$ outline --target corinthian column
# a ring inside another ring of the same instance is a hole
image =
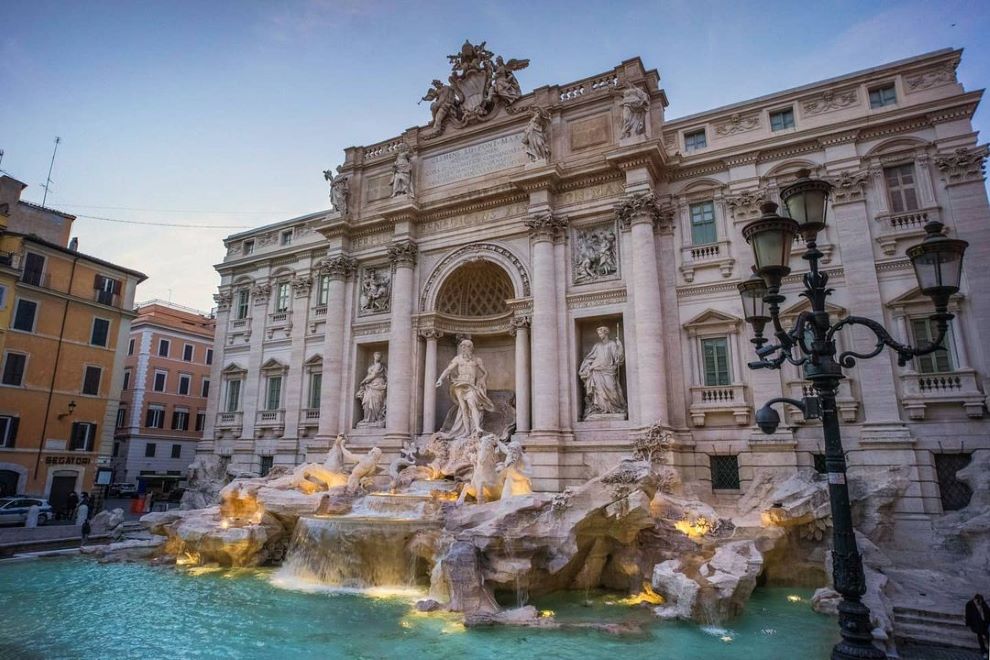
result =
[[[389,337],[388,364],[389,372],[387,396],[386,429],[387,434],[405,439],[410,435],[410,418],[412,387],[412,366],[413,332],[412,324],[413,304],[413,270],[416,264],[417,252],[416,245],[410,241],[401,241],[391,245],[388,250],[393,267],[390,333]]]
[[[319,273],[329,276],[329,282],[326,319],[323,352],[323,362],[318,439],[325,441],[343,430],[340,425],[340,409],[343,362],[343,354],[345,289],[346,279],[353,273],[356,263],[354,259],[345,255],[336,255],[325,259],[319,265]]]
[[[639,424],[648,425],[658,421],[669,424],[665,353],[662,328],[662,308],[654,233],[655,225],[661,220],[661,213],[653,193],[642,193],[626,200],[618,209],[620,225],[631,232],[633,306],[635,317],[634,323],[638,380]]]
[[[437,342],[443,333],[434,329],[424,330],[421,334],[426,340],[423,401],[423,424],[422,433],[431,435],[436,429],[436,391],[435,382],[437,378]]]
[[[532,355],[533,431],[558,432],[560,427],[559,402],[557,305],[556,276],[554,262],[554,239],[566,224],[565,219],[548,212],[530,218],[526,223],[530,230],[533,271]]]
[[[509,332],[515,336],[515,368],[516,432],[521,433],[528,432],[530,428],[530,381],[529,358],[529,332],[530,318],[523,316],[512,318],[512,325]]]

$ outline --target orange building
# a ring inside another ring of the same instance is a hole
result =
[[[132,322],[125,359],[120,408],[117,413],[112,465],[115,483],[133,483],[143,489],[168,492],[179,485],[195,455],[196,444],[202,437],[209,394],[215,323],[213,318],[201,312],[162,301],[155,300],[137,305],[137,318]]]
[[[136,285],[147,278],[140,273],[79,252],[69,237],[74,216],[19,200],[24,184],[6,176],[0,178],[0,244],[2,248],[0,263],[0,339],[0,494],[31,494],[47,497],[58,511],[70,491],[91,491],[100,471],[102,482],[107,480],[127,341]]]

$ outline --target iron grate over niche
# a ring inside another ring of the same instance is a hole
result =
[[[955,511],[966,507],[970,502],[972,495],[972,491],[969,485],[957,479],[957,472],[971,463],[972,453],[945,453],[934,455],[937,479],[939,484],[942,506],[944,511]]]
[[[737,455],[710,456],[710,463],[712,483],[713,490],[740,490],[740,483],[738,457]]]
[[[827,470],[826,465],[826,459],[825,454],[821,453],[814,453],[813,456],[813,464],[815,471],[819,474],[825,474]]]

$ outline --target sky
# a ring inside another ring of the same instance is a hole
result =
[[[322,171],[340,163],[345,146],[373,144],[430,121],[428,103],[417,104],[433,79],[448,75],[447,58],[466,38],[508,58],[528,58],[531,66],[517,74],[524,92],[545,84],[561,84],[611,69],[624,60],[639,55],[647,68],[657,68],[670,102],[670,119],[946,47],[966,49],[957,75],[968,91],[990,85],[990,2],[940,0],[936,2],[615,1],[427,2],[380,0],[307,0],[262,3],[250,0],[90,1],[0,0],[0,147],[4,152],[0,169],[29,185],[22,199],[41,204],[55,136],[61,137],[46,205],[78,215],[73,228],[81,251],[148,274],[136,300],[158,298],[209,311],[219,278],[213,266],[223,260],[223,236],[330,207]],[[976,114],[975,129],[985,132],[990,116],[984,106]],[[127,224],[95,218],[184,225],[188,228]]]

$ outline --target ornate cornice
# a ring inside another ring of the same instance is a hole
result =
[[[357,263],[356,260],[346,255],[340,255],[327,257],[318,263],[319,272],[323,275],[329,275],[331,279],[338,279],[342,280],[346,279],[355,271]]]
[[[313,282],[313,277],[309,274],[297,276],[291,280],[291,285],[295,292],[295,296],[298,298],[303,298],[309,295]]]
[[[863,201],[865,192],[865,188],[871,176],[869,171],[863,170],[858,171],[846,170],[836,175],[824,177],[833,187],[831,203],[835,205]]]
[[[653,192],[645,192],[627,198],[616,206],[616,216],[620,226],[624,230],[629,229],[633,224],[648,223],[664,232],[669,230],[673,225],[674,207],[670,205],[662,206]]]
[[[531,324],[531,316],[513,316],[510,321],[509,335],[516,336],[518,329],[528,329]]]
[[[418,248],[414,242],[407,240],[394,242],[388,249],[388,256],[394,268],[405,267],[412,268],[416,265],[418,254]]]
[[[950,153],[940,153],[935,155],[934,164],[939,170],[946,185],[952,185],[970,182],[982,182],[985,177],[985,162],[990,152],[990,145],[967,148],[963,147],[959,148]]]
[[[260,283],[251,288],[251,295],[256,305],[266,303],[270,296],[272,288],[271,284],[267,283]]]
[[[529,229],[530,238],[535,241],[547,240],[552,241],[562,234],[567,225],[567,217],[548,211],[528,217],[524,222]]]
[[[627,301],[627,292],[625,287],[618,288],[607,289],[584,293],[570,294],[566,297],[568,309],[590,308],[623,303]]]
[[[762,188],[754,190],[746,191],[737,194],[724,196],[725,202],[735,220],[739,221],[744,220],[755,219],[761,215],[760,206],[767,198],[767,191]]]
[[[801,100],[801,108],[805,116],[813,116],[847,108],[858,105],[858,93],[856,87],[837,90],[826,90],[820,94]]]
[[[221,290],[216,294],[214,294],[213,298],[216,304],[218,313],[229,310],[232,300],[232,293],[228,290]]]

